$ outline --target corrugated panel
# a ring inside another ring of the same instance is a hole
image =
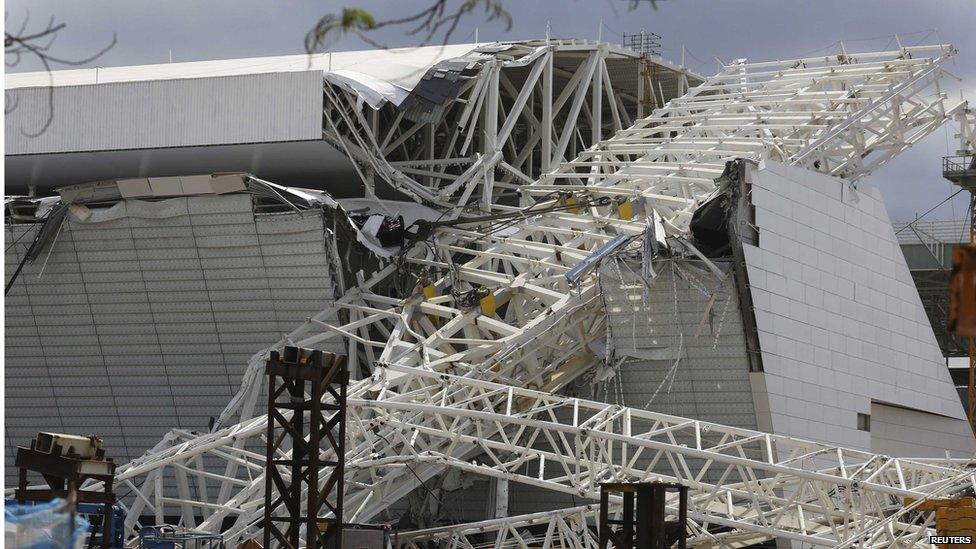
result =
[[[893,222],[892,225],[900,245],[945,243],[950,244],[969,243],[969,222],[965,220],[935,220],[932,221]]]
[[[109,455],[121,463],[139,456],[172,427],[205,431],[209,418],[219,413],[239,387],[241,375],[251,354],[270,344],[325,307],[333,292],[324,245],[321,213],[315,212],[253,215],[248,195],[226,195],[214,197],[194,197],[131,205],[128,216],[98,224],[69,223],[64,226],[49,256],[45,250],[39,261],[26,267],[6,298],[5,383],[10,390],[5,406],[7,421],[7,463],[11,465],[15,446],[26,442],[39,431],[50,430],[104,436]],[[33,226],[7,226],[6,274],[11,275],[33,235]],[[153,206],[170,210],[168,218],[133,217],[134,213]],[[7,467],[7,486],[14,482],[13,471]]]
[[[658,274],[649,289],[632,273],[640,271],[640,264],[618,267],[610,262],[602,265],[600,274],[601,294],[606,302],[611,343],[617,357],[651,352],[680,358],[675,368],[675,359],[627,359],[621,366],[617,376],[592,388],[587,384],[576,389],[580,397],[750,429],[758,428],[749,375],[749,366],[737,299],[731,277],[719,280],[691,262],[679,263],[675,272],[667,262],[657,265]],[[539,490],[512,483],[511,514],[549,510],[584,503],[567,495]],[[637,461],[637,466],[650,467],[651,454]],[[721,472],[716,470],[706,481],[714,481]],[[665,474],[670,464],[659,464],[659,470]],[[693,440],[678,438],[679,443],[695,444]],[[708,303],[713,292],[717,298],[709,309]],[[535,475],[538,471],[529,469],[525,473]]]
[[[643,284],[627,269],[619,270],[605,266],[601,279],[608,308],[612,344],[618,356],[645,353],[652,350],[663,355],[659,360],[628,359],[621,368],[621,404],[677,415],[752,429],[757,427],[750,386],[747,357],[738,304],[730,276],[722,281],[696,267],[678,264],[673,272],[668,263],[664,263],[650,290],[645,291]],[[679,357],[673,378],[666,377],[676,362],[671,356]],[[713,293],[716,301],[709,308],[709,300]],[[606,391],[613,397],[613,388],[607,386]]]
[[[48,88],[21,88],[6,91],[18,107],[7,114],[5,121],[6,155],[118,150],[310,140],[321,139],[322,93],[322,71],[305,71],[249,75],[58,87],[54,89],[54,111],[48,106]],[[50,114],[54,114],[49,128],[38,136],[29,135],[41,129]]]

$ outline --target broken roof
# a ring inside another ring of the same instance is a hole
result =
[[[528,47],[534,48],[547,42],[539,40],[458,44],[306,54],[113,67],[30,72],[6,74],[5,90],[53,86],[57,87],[115,83],[139,82],[310,71],[324,71],[334,83],[346,82],[354,86],[357,92],[366,92],[367,96],[377,95],[398,105],[423,78],[428,70],[441,62],[464,57],[480,49],[485,56],[504,54]],[[615,55],[639,57],[640,53],[615,45],[612,50]],[[661,67],[678,72],[690,72],[659,58],[653,58]],[[565,42],[578,43],[583,47],[593,46],[593,41],[555,41],[565,46]],[[375,107],[369,97],[363,97]]]

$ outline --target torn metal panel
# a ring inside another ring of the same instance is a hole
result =
[[[404,113],[404,118],[416,122],[433,123],[439,121],[445,113],[445,104],[454,99],[460,91],[464,81],[476,77],[480,68],[479,61],[483,61],[486,56],[481,55],[479,60],[472,59],[468,60],[462,58],[443,61],[427,70],[423,77],[399,106],[400,110]]]
[[[58,197],[36,197],[12,195],[6,195],[4,198],[5,214],[6,222],[11,224],[24,223],[35,223],[41,221],[45,218],[52,208],[56,206],[60,201]]]
[[[738,160],[728,162],[722,175],[716,179],[716,192],[696,210],[690,222],[689,232],[694,236],[695,243],[708,257],[732,260],[733,276],[740,306],[739,310],[750,361],[750,371],[757,372],[763,371],[761,351],[749,282],[749,276],[742,245],[757,246],[759,236],[755,224],[754,208],[750,200],[751,181],[746,173],[755,169],[755,162]]]

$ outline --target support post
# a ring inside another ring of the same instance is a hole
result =
[[[606,483],[601,485],[601,492],[599,522],[599,549],[651,549],[668,549],[676,542],[679,549],[686,549],[687,517],[687,501],[688,487],[679,484],[655,482],[639,482],[637,483]],[[666,502],[668,490],[677,490],[679,509],[677,522],[666,522]],[[619,519],[611,519],[609,511],[609,496],[611,492],[621,493],[623,501],[622,511]],[[615,531],[612,526],[620,526]]]
[[[597,67],[592,76],[591,91],[591,138],[590,147],[595,146],[602,138],[602,115],[603,107],[602,103],[603,93],[603,88],[604,52],[602,48],[597,51]]]
[[[599,538],[599,549],[607,549],[610,541],[609,510],[609,492],[605,486],[601,486],[599,520],[598,532]]]
[[[633,522],[634,512],[634,492],[628,491],[623,494],[624,501],[623,505],[622,526],[622,536],[624,543],[628,546],[632,546],[634,537],[634,526]]]
[[[551,48],[546,55],[545,64],[542,77],[542,125],[543,137],[541,147],[541,174],[549,173],[552,160],[553,114],[553,54]]]
[[[490,72],[486,100],[486,108],[482,111],[484,116],[484,142],[483,151],[486,156],[491,157],[498,151],[502,144],[498,142],[499,75],[501,67],[497,63],[492,66]],[[482,200],[482,208],[486,213],[491,211],[495,174],[494,163],[485,167]]]
[[[504,518],[508,516],[509,508],[509,483],[508,479],[502,478],[497,478],[495,482],[495,503],[494,518]]]
[[[301,541],[301,530],[305,529],[305,548],[310,549],[339,549],[342,545],[346,390],[348,379],[345,357],[297,347],[285,347],[282,353],[272,352],[265,369],[269,379],[264,522],[264,547],[297,548]],[[290,473],[286,479],[282,474],[282,468]],[[320,482],[319,473],[324,473],[324,482]],[[290,443],[290,455],[287,449],[286,440]],[[333,515],[328,519],[322,512]]]

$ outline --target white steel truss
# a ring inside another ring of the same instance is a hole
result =
[[[631,125],[633,116],[641,117],[670,99],[661,83],[666,80],[670,94],[681,95],[701,79],[688,71],[610,44],[576,40],[552,40],[509,43],[491,46],[462,58],[472,67],[458,77],[462,82],[456,97],[420,116],[389,106],[363,114],[356,94],[337,86],[327,86],[324,137],[355,161],[369,191],[378,179],[418,200],[443,207],[463,206],[480,181],[487,190],[480,199],[485,210],[489,210],[493,193],[511,193],[580,151]],[[625,86],[613,82],[617,76],[629,83]]]
[[[735,62],[702,84],[531,183],[515,177],[514,197],[497,191],[496,164],[445,185],[404,182],[407,175],[370,147],[379,142],[374,133],[357,154],[420,199],[446,207],[442,223],[424,226],[403,253],[333,303],[349,320],[338,326],[325,323],[326,313],[309,319],[287,338],[296,345],[312,347],[337,339],[347,344],[353,369],[367,363],[375,373],[349,387],[346,510],[352,521],[369,520],[448,467],[588,498],[596,497],[599,482],[661,478],[690,486],[692,531],[698,544],[731,546],[776,536],[824,546],[858,542],[861,546],[924,545],[932,517],[904,512],[901,498],[951,493],[973,485],[972,473],[944,464],[897,459],[811,442],[561,396],[554,393],[603,361],[594,345],[607,331],[594,278],[576,268],[611,248],[631,246],[659,225],[672,248],[696,252],[686,236],[692,212],[711,192],[727,161],[739,158],[780,160],[856,181],[964,109],[966,104],[948,105],[940,88],[941,64],[953,51],[948,45],[770,63]],[[161,519],[178,513],[186,526],[212,531],[225,528],[229,542],[253,535],[262,513],[264,456],[259,453],[266,418],[250,417],[261,383],[262,351],[253,358],[240,393],[221,417],[221,428],[204,436],[176,430],[146,455],[119,469],[118,484],[132,490],[127,527],[132,528],[144,512]],[[528,527],[545,521],[550,546],[586,547],[592,540],[566,541],[586,524],[587,508],[417,533],[464,544],[479,527],[525,547]],[[406,272],[415,274],[399,298],[377,288],[396,288]],[[643,215],[627,216],[620,209],[624,200],[644,205]],[[360,112],[347,104],[345,115],[368,129]],[[334,91],[326,90],[335,109],[342,109]],[[489,309],[478,305],[484,297],[493,302]]]

